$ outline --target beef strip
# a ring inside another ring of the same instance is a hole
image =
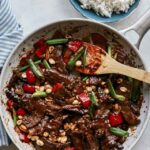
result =
[[[13,75],[9,82],[10,83],[6,86],[10,89],[14,84],[15,82],[16,84],[18,80],[18,76],[16,72],[17,71],[13,71]]]
[[[61,100],[63,100],[67,98],[71,98],[72,96],[73,95],[69,92],[71,91],[68,91],[64,86],[62,87],[57,91],[53,94],[53,98],[59,100],[63,99]]]
[[[92,130],[91,132],[89,128],[89,131],[85,133],[85,137],[87,144],[86,143],[87,150],[99,150],[99,145],[97,140],[96,139],[93,135]]]
[[[6,89],[5,94],[6,92],[6,96],[9,97],[7,98],[12,100],[17,104],[21,103],[20,102],[20,98],[14,91],[10,89]]]
[[[140,115],[140,109],[136,104],[132,103],[131,102],[130,106],[134,114],[139,115]]]
[[[73,143],[75,150],[84,150],[85,148],[84,141],[84,137],[83,132],[81,132],[75,131],[68,134],[70,135],[72,142],[73,140]]]
[[[96,142],[96,138],[95,138],[92,130],[90,129],[91,121],[88,114],[83,116],[77,121],[77,123],[79,130],[83,132],[86,143],[86,149],[89,150],[99,150],[99,146],[97,140]]]
[[[46,80],[50,82],[49,83],[53,85],[57,83],[64,83],[64,85],[67,85],[72,83],[74,79],[73,76],[67,76],[63,74],[62,74],[56,70],[54,69],[49,69],[48,71],[47,69],[44,75]]]
[[[106,126],[107,126],[105,123],[104,119],[100,119],[102,118],[94,120],[93,120],[90,125],[90,128],[95,130],[95,136],[98,138],[100,138],[104,136]]]
[[[38,135],[42,136],[45,129],[46,124],[48,123],[49,118],[50,117],[46,116],[40,120],[38,124],[31,129],[33,131],[32,134],[32,135],[36,136],[36,135],[40,136]],[[34,119],[34,121],[35,121],[35,120]],[[33,122],[33,121],[32,120],[32,122]]]
[[[44,142],[44,146],[40,147],[42,146],[38,146],[36,143],[35,146],[36,150],[64,150],[64,148],[69,146],[70,144],[70,142],[64,143],[65,144],[53,142],[49,140],[46,138],[42,138],[40,139]]]
[[[86,109],[82,109],[80,105],[66,105],[62,107],[64,108],[63,109],[69,112],[72,112],[78,114],[82,114],[82,115],[87,113],[88,111]]]
[[[33,112],[32,114],[28,115],[26,115],[23,119],[23,123],[27,128],[31,128],[38,124],[41,120],[43,118],[43,114],[42,116],[41,114],[37,112]]]
[[[125,104],[121,104],[123,105],[121,111],[122,114],[126,122],[130,125],[136,125],[140,123],[140,120],[138,118],[132,111],[128,104],[129,103],[123,103]]]
[[[62,110],[61,106],[59,106],[56,104],[51,102],[51,101],[40,99],[30,99],[30,104],[32,107],[32,111],[35,110],[39,113],[45,115],[43,114],[48,114],[52,116],[56,116],[54,115]]]
[[[103,140],[101,137],[101,149],[104,150],[113,150],[114,148],[118,148],[117,143],[119,139],[120,138],[116,136],[111,134],[109,131],[109,129],[107,125],[105,128],[105,137],[103,137]]]
[[[95,114],[95,118],[98,118],[107,119],[108,115],[110,112],[111,105],[109,108],[108,104],[106,108],[106,105],[102,105],[101,107],[97,109]]]
[[[57,110],[57,111],[61,109],[62,109],[61,106],[58,105],[53,103],[53,101],[46,100],[48,101],[45,102],[48,110]]]
[[[68,72],[66,68],[66,64],[64,62],[62,56],[61,58],[64,47],[60,45],[56,45],[58,46],[55,46],[53,53],[52,52],[51,57],[55,60],[56,64],[55,63],[55,68],[58,72],[68,75]]]
[[[79,77],[74,76],[76,75],[67,75],[69,76],[60,73],[57,71],[53,69],[52,69],[45,71],[45,77],[47,81],[49,81],[50,84],[53,85],[57,83],[62,83],[63,85],[63,87],[58,90],[58,91],[53,94],[54,98],[61,99],[70,98],[75,95],[78,94],[79,94],[84,91],[85,87],[84,83],[81,82],[81,78]]]
[[[20,99],[19,103],[19,107],[20,106],[25,109],[29,112],[31,112],[35,109],[34,104],[34,102],[35,100],[31,98],[31,94],[26,94]]]
[[[86,84],[89,85],[99,85],[101,80],[100,78],[93,76],[94,77],[90,77],[86,80]]]
[[[69,115],[64,115],[60,113],[58,117],[57,115],[54,119],[52,119],[47,123],[46,128],[45,126],[46,131],[51,131],[55,130],[58,131],[63,124],[63,121],[68,118]]]

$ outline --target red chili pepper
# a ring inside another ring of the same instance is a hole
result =
[[[49,46],[45,45],[44,46],[36,50],[35,53],[38,58],[43,58],[43,55],[46,51],[48,47]]]
[[[68,48],[72,51],[75,52],[82,46],[83,42],[84,41],[78,40],[72,40],[74,41],[70,41],[68,44]]]
[[[29,93],[31,94],[35,92],[35,87],[30,85],[25,84],[24,86],[23,84],[23,88],[24,92]]]
[[[45,44],[46,46],[45,39],[41,38],[43,39],[38,40],[34,45],[34,48],[37,49],[43,47]]]
[[[79,100],[80,100],[83,106],[83,107],[88,108],[90,106],[91,102],[91,101],[87,94],[85,93],[81,93],[79,96]]]
[[[29,84],[34,84],[36,81],[36,77],[33,73],[29,67],[26,71],[27,80]]]
[[[113,125],[114,127],[119,125],[123,123],[123,119],[121,114],[113,114],[109,115],[108,119],[109,117],[109,121],[112,127]]]
[[[23,133],[19,133],[19,138],[22,142],[29,143],[30,142],[27,136],[27,134]]]
[[[25,116],[26,115],[26,111],[22,108],[19,108],[16,112],[17,115],[20,116]]]
[[[13,106],[13,101],[12,100],[8,100],[7,102],[7,106],[10,108],[14,107]]]
[[[67,147],[63,150],[75,150],[75,148],[73,147]]]
[[[59,83],[57,83],[53,86],[52,91],[53,92],[57,92],[61,87],[62,89],[63,84]]]

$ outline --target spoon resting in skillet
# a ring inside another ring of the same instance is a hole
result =
[[[87,51],[86,58],[86,66],[83,68],[77,68],[78,71],[85,74],[91,74],[95,75],[104,74],[109,74],[113,73],[116,74],[120,74],[131,77],[144,82],[149,83],[150,83],[150,72],[145,71],[141,69],[139,69],[122,64],[118,62],[107,53],[106,52],[104,49],[95,45],[93,45],[89,43],[84,42],[84,44],[83,44]]]

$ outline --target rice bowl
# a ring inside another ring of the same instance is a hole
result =
[[[123,12],[127,13],[129,9],[135,2],[135,0],[112,0],[114,1],[110,0],[79,0],[80,4],[81,2],[81,7],[84,9],[91,9],[95,11],[97,15],[101,15],[107,17],[111,17],[113,13],[115,13],[120,14],[118,13]]]

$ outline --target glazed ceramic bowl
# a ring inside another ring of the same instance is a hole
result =
[[[51,23],[43,27],[32,33],[27,37],[14,49],[9,57],[6,62],[3,68],[0,81],[0,88],[1,92],[0,99],[0,112],[2,121],[7,132],[11,139],[17,147],[21,150],[33,150],[34,148],[33,146],[28,144],[22,143],[19,139],[18,135],[15,131],[14,128],[13,121],[9,112],[7,111],[6,106],[7,99],[5,93],[5,88],[10,79],[12,75],[12,68],[17,66],[20,60],[20,56],[22,55],[32,48],[33,43],[42,37],[48,38],[49,37],[57,30],[62,30],[62,31],[67,33],[71,31],[74,32],[73,36],[77,38],[82,37],[84,37],[88,35],[92,32],[97,32],[104,35],[107,39],[111,40],[114,38],[122,45],[125,51],[123,51],[129,55],[128,59],[130,59],[134,62],[134,66],[137,67],[141,67],[145,69],[146,69],[144,62],[140,56],[140,55],[136,47],[131,44],[128,40],[124,38],[124,36],[114,29],[106,25],[96,22],[87,20],[75,19],[69,19],[71,20],[56,21],[58,22]],[[150,92],[146,85],[145,84],[143,88],[144,98],[144,102],[142,105],[141,113],[140,118],[141,122],[134,134],[130,136],[124,144],[124,149],[127,150],[131,149],[139,139],[145,128],[150,114]],[[144,21],[146,22],[146,17]],[[148,22],[147,24],[145,23],[148,27]]]
[[[135,11],[138,6],[140,2],[140,0],[136,0],[134,4],[130,7],[127,13],[122,12],[118,14],[114,13],[112,15],[109,19],[109,17],[105,17],[100,15],[98,15],[92,10],[84,9],[81,7],[81,3],[77,0],[70,0],[71,3],[76,10],[82,15],[87,18],[102,22],[114,22],[119,21],[129,16]]]

